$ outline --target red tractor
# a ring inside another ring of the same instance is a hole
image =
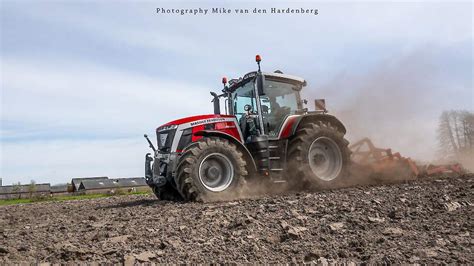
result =
[[[219,95],[213,92],[214,114],[194,116],[172,121],[156,128],[158,146],[156,149],[146,135],[145,136],[155,155],[146,154],[145,173],[146,181],[159,199],[204,200],[212,200],[236,191],[249,179],[260,178],[273,183],[286,182],[294,184],[310,181],[321,187],[327,187],[347,176],[350,160],[349,142],[344,138],[346,130],[343,124],[335,117],[328,114],[324,107],[324,101],[316,101],[317,111],[309,111],[304,106],[307,102],[301,99],[300,92],[307,83],[304,79],[277,71],[273,73],[265,73],[260,70],[260,56],[256,55],[258,71],[250,72],[241,78],[228,81],[223,77],[224,88]],[[220,99],[225,99],[225,114],[221,114]]]

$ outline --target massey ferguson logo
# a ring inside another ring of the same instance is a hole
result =
[[[190,123],[191,126],[194,126],[204,124],[219,122],[225,121],[225,118],[210,118],[212,119],[207,119],[195,121]]]

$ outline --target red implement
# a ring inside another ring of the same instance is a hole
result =
[[[418,176],[420,172],[416,164],[409,158],[403,157],[397,152],[393,154],[391,149],[376,148],[369,138],[365,138],[356,142],[349,147],[352,152],[352,161],[363,166],[369,167],[376,173],[398,173],[402,171],[409,172],[410,176],[414,177]]]
[[[466,173],[462,166],[462,165],[458,163],[441,165],[435,165],[431,164],[424,166],[417,165],[414,161],[407,157],[401,156],[399,152],[393,153],[391,149],[386,149],[375,147],[371,140],[365,137],[364,139],[360,140],[349,146],[352,152],[351,158],[353,162],[360,166],[370,169],[373,173],[378,174],[392,175],[403,173],[407,174],[411,177],[417,177],[421,175],[426,176],[441,174],[461,174]]]
[[[455,173],[459,174],[463,174],[465,172],[460,164],[436,165],[431,165],[431,164],[426,166],[424,170],[426,174],[426,175],[445,174]]]

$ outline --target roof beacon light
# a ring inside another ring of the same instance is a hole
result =
[[[227,78],[225,77],[223,77],[222,80],[223,85],[225,86],[227,83]]]
[[[258,65],[258,71],[260,72],[261,71],[260,68],[261,56],[257,54],[256,57],[256,61]]]

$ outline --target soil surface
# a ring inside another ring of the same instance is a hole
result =
[[[141,262],[284,262],[312,262],[324,264],[333,262],[422,263],[473,263],[474,227],[474,174],[448,178],[430,178],[398,184],[356,187],[309,193],[301,193],[225,202],[201,203],[179,203],[158,201],[152,196],[121,196],[103,199],[40,203],[0,207],[0,265],[21,262],[103,262],[131,264]]]

